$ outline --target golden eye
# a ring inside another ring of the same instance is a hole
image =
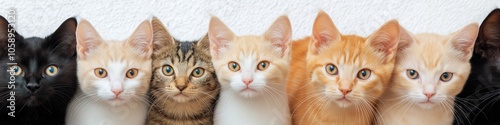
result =
[[[270,64],[268,61],[261,61],[257,67],[258,70],[262,71],[268,68]]]
[[[100,78],[104,78],[107,77],[107,71],[105,69],[101,68],[96,68],[94,71],[95,75]]]
[[[228,65],[229,69],[234,72],[241,70],[240,69],[240,67],[238,63],[234,62],[230,62]]]
[[[163,66],[163,67],[162,71],[164,75],[169,76],[170,76],[174,74],[174,70],[170,65],[167,65]]]
[[[359,71],[357,77],[360,79],[364,80],[368,79],[371,75],[372,71],[371,73],[371,70],[367,69],[363,69]]]
[[[58,74],[58,67],[53,65],[52,65],[48,67],[47,67],[45,71],[45,74],[49,76],[56,76],[54,75]]]
[[[406,71],[407,76],[411,79],[415,79],[419,78],[419,75],[417,71],[412,69],[410,69]]]
[[[202,68],[197,68],[193,70],[192,75],[192,76],[197,77],[201,77],[204,73],[205,70]]]
[[[23,72],[21,67],[16,65],[12,65],[14,66],[10,66],[11,71],[13,71],[13,75],[18,76],[22,74],[22,72]]]
[[[445,72],[440,76],[440,80],[444,82],[446,82],[450,81],[453,76],[453,73],[448,72]]]
[[[325,67],[326,70],[328,74],[333,75],[337,75],[338,73],[338,69],[335,65],[331,64],[327,64]]]
[[[135,78],[138,74],[139,73],[138,69],[132,68],[133,69],[129,69],[126,74],[126,77],[130,79]]]

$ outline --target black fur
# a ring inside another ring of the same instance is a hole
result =
[[[472,124],[473,125],[500,125],[500,9],[496,9],[491,12],[481,25],[471,61],[471,73],[463,90],[457,97],[455,109],[456,116],[455,119],[455,124],[464,125]]]
[[[6,71],[11,68],[6,64],[11,62],[7,55],[7,47],[8,43],[7,39],[8,23],[6,19],[0,16],[0,95],[0,125],[61,125],[65,124],[65,119],[66,109],[69,102],[74,95],[77,87],[76,66],[76,43],[75,34],[77,23],[76,18],[69,18],[52,34],[44,38],[34,37],[28,38],[24,38],[20,35],[16,33],[15,52],[15,63],[22,68],[23,73],[15,78],[15,89],[8,89],[10,73]],[[15,92],[15,118],[8,115],[11,110],[6,106],[10,105],[8,100],[11,91]],[[47,66],[57,66],[59,70],[57,74],[53,76],[49,76],[45,73]],[[31,91],[26,87],[28,83],[39,85],[38,89]]]

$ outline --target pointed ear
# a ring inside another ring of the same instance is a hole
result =
[[[379,52],[383,54],[386,62],[394,58],[397,51],[398,43],[400,39],[400,33],[399,31],[400,27],[399,23],[395,20],[390,20],[384,24],[377,30],[374,33],[368,37],[367,42],[368,45],[376,49],[376,52]]]
[[[467,61],[472,57],[473,47],[478,34],[478,27],[479,27],[477,23],[473,23],[466,26],[462,29],[454,34],[450,39],[448,43],[451,43],[452,48],[460,52],[462,58]]]
[[[265,39],[266,39],[271,42],[272,42],[273,46],[277,53],[279,53],[282,57],[289,54],[291,43],[292,29],[291,24],[287,16],[280,16],[264,34]]]
[[[200,47],[198,48],[209,49],[210,47],[210,40],[209,42],[208,34],[204,35],[196,44],[198,46]]]
[[[212,57],[212,58],[216,59],[220,57],[220,54],[224,52],[227,48],[229,43],[230,42],[235,38],[235,34],[218,18],[216,17],[212,17],[209,24],[209,28],[208,35],[210,43],[210,50]]]
[[[84,59],[98,49],[98,48],[103,42],[102,38],[101,37],[91,24],[86,20],[82,18],[78,25],[76,30],[77,50],[77,54],[80,59]]]
[[[153,30],[151,24],[152,23],[148,20],[145,20],[140,24],[131,36],[127,42],[127,44],[128,44],[133,47],[133,51],[137,52],[139,54],[145,58],[150,58],[153,50]]]
[[[156,55],[156,52],[163,48],[165,48],[165,46],[173,46],[175,45],[175,41],[161,21],[158,18],[154,17],[153,18],[151,22],[151,23],[153,30],[153,55]]]
[[[399,28],[399,39],[398,48],[397,46],[398,50],[398,51],[402,51],[408,48],[415,42],[416,42],[415,38],[414,38],[413,34],[412,34],[403,27],[401,26],[399,26],[400,30]]]
[[[6,51],[4,50],[7,50],[7,47],[9,43],[8,42],[8,37],[9,39],[8,35],[9,33],[8,31],[10,30],[8,24],[9,26],[9,22],[2,16],[0,16],[0,56],[4,56],[3,55]]]
[[[494,50],[499,50],[500,48],[500,9],[496,9],[491,12],[481,24],[477,39],[474,52],[484,57],[489,57],[498,55],[498,52]]]
[[[314,23],[313,27],[312,38],[309,47],[309,52],[314,55],[316,55],[320,53],[325,47],[327,47],[336,42],[340,42],[341,38],[341,34],[336,27],[332,21],[328,14],[323,11],[320,11],[317,16]]]
[[[76,52],[76,34],[75,36],[77,26],[77,22],[75,18],[70,18],[66,20],[59,26],[59,28],[51,35],[50,35],[49,39],[51,43],[54,43],[58,46],[54,46],[57,48],[52,48],[62,52],[67,56],[73,56]]]

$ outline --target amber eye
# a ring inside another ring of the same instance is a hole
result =
[[[240,69],[240,67],[238,63],[234,62],[230,62],[228,65],[229,69],[234,72],[241,70]]]
[[[406,71],[407,76],[412,79],[415,79],[419,78],[419,75],[417,71],[412,69],[410,69]]]
[[[104,78],[107,77],[107,71],[105,69],[101,68],[96,68],[94,71],[95,75],[100,78]]]
[[[58,67],[53,65],[48,67],[47,67],[45,71],[45,74],[49,76],[55,76],[58,72]]]
[[[267,61],[263,61],[261,62],[260,62],[257,68],[257,69],[261,71],[267,69],[269,67],[270,63]]]
[[[197,77],[201,77],[204,73],[205,70],[202,68],[197,68],[193,70],[192,75],[192,76]]]
[[[338,73],[338,69],[335,65],[331,64],[327,64],[329,65],[326,65],[325,70],[326,68],[327,73],[331,75],[337,75]]]
[[[14,66],[10,66],[11,72],[12,70],[14,74],[12,75],[18,76],[22,74],[22,72],[23,72],[21,67],[16,65],[12,65]]]
[[[130,79],[135,78],[138,74],[139,73],[138,69],[132,68],[133,69],[129,69],[126,74],[126,77]]]
[[[174,70],[170,65],[167,65],[163,66],[163,67],[162,71],[164,75],[169,76],[170,76],[174,74]]]
[[[440,77],[440,80],[444,82],[450,81],[453,76],[453,73],[448,72],[444,72]]]
[[[363,69],[359,71],[357,77],[360,79],[364,80],[368,79],[371,75],[372,71],[371,73],[371,70],[367,69]]]

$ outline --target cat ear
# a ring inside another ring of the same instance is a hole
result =
[[[158,18],[154,17],[153,18],[151,22],[153,30],[153,55],[156,55],[161,53],[157,53],[160,49],[165,48],[165,46],[175,46],[175,41],[163,24]],[[166,47],[168,48],[170,47]]]
[[[58,50],[64,54],[68,56],[72,56],[75,54],[76,50],[76,40],[75,36],[77,26],[77,22],[75,18],[70,18],[66,20],[60,25],[60,27],[49,37],[51,38],[49,42],[53,42],[53,43],[57,44],[56,48],[52,48]]]
[[[152,46],[153,36],[153,31],[151,23],[149,20],[145,20],[140,24],[139,25],[127,42],[129,45],[133,47],[133,51],[137,52],[143,56],[145,58],[150,58],[153,50]]]
[[[82,18],[78,25],[76,30],[77,50],[77,54],[79,58],[84,59],[90,54],[98,48],[103,42],[103,41],[101,37],[91,24],[86,20]]]
[[[385,61],[389,61],[390,60],[394,57],[397,50],[399,39],[400,41],[400,33],[399,31],[400,27],[399,23],[395,20],[390,20],[381,26],[381,27],[368,37],[367,42],[368,45],[376,49],[377,52],[381,52],[384,56]]]
[[[310,53],[315,55],[320,53],[319,52],[324,48],[330,45],[335,42],[339,42],[341,39],[341,34],[336,27],[332,21],[328,14],[323,11],[320,11],[317,16],[314,23],[313,28],[313,33],[312,31],[313,36],[309,46],[309,51]]]
[[[466,26],[462,29],[454,34],[450,39],[450,41],[452,48],[462,53],[460,57],[463,57],[464,60],[469,60],[472,56],[473,47],[478,34],[478,30],[479,25],[477,23],[473,23]]]
[[[0,51],[0,56],[3,56],[3,52],[4,53],[6,49],[7,51],[8,41],[8,29],[9,31],[8,27],[9,23],[3,16],[0,16],[0,47],[1,53]]]
[[[205,35],[198,41],[196,45],[200,47],[198,48],[209,49],[210,47],[210,40],[209,42],[208,34]]]
[[[398,45],[398,51],[402,51],[408,48],[415,42],[416,42],[416,41],[412,34],[403,27],[401,26],[399,26],[400,30],[399,28],[399,37],[400,37]]]
[[[282,57],[288,54],[291,42],[292,30],[291,24],[287,16],[280,16],[264,34],[264,36],[268,41],[272,42],[274,48],[281,56]]]
[[[216,17],[212,17],[210,21],[209,26],[208,35],[210,43],[210,50],[212,57],[216,59],[219,58],[220,54],[224,52],[227,48],[230,41],[232,41],[235,37],[234,33],[218,18]]]
[[[475,52],[479,54],[484,57],[486,57],[498,55],[498,51],[490,51],[492,50],[496,50],[500,49],[500,9],[495,9],[488,15],[481,25],[476,43],[476,48]]]

